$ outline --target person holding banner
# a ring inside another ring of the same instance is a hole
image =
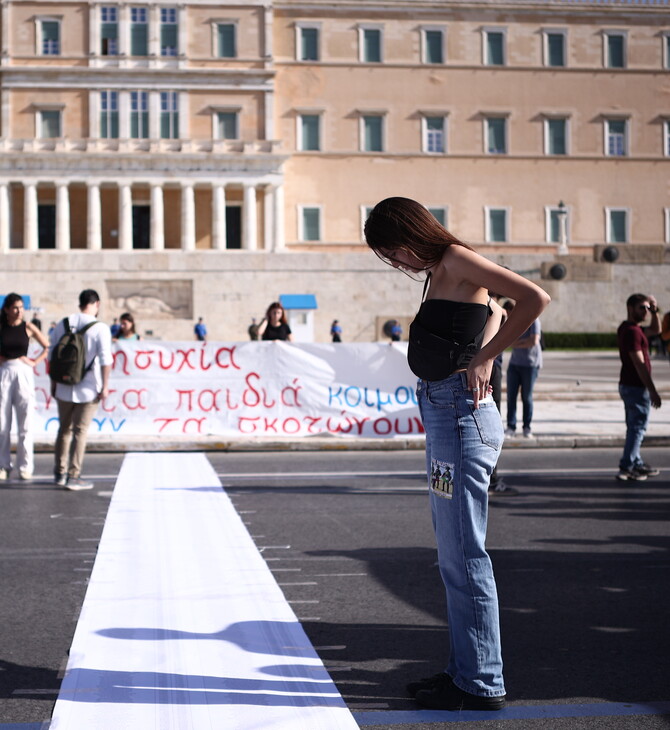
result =
[[[383,261],[413,277],[425,273],[424,298],[409,330],[408,363],[418,379],[417,396],[426,436],[426,458],[430,504],[437,545],[439,570],[446,590],[451,651],[445,669],[434,676],[409,683],[406,688],[421,706],[443,710],[502,710],[507,702],[503,677],[497,591],[491,561],[485,547],[489,479],[496,464],[504,437],[501,417],[491,395],[490,380],[494,358],[516,340],[547,306],[551,298],[538,286],[507,269],[490,262],[445,229],[421,203],[396,196],[376,204],[365,224],[366,243]],[[501,309],[489,299],[489,290],[513,299],[518,303],[501,328]]]

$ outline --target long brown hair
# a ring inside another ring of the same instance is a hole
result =
[[[284,309],[280,302],[277,301],[270,304],[266,312],[265,317],[269,324],[270,320],[270,311],[273,309],[278,308],[282,310],[282,315],[279,321],[283,324],[287,324],[286,314]]]
[[[22,301],[22,296],[13,292],[5,296],[0,313],[0,329],[8,326],[9,322],[7,312],[12,305],[19,301]]]
[[[440,262],[447,248],[451,245],[459,245],[472,250],[472,248],[455,237],[443,226],[436,219],[424,206],[414,200],[402,197],[392,197],[381,201],[372,210],[365,224],[364,232],[367,245],[383,260],[388,261],[394,251],[401,249],[414,255],[428,270]]]

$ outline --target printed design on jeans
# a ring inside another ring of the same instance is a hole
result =
[[[431,491],[437,496],[448,499],[451,499],[453,495],[455,465],[432,458],[431,462],[430,485]]]

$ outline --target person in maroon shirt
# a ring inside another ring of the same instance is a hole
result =
[[[651,324],[646,328],[646,332],[651,335],[658,334],[661,330],[657,304],[654,297],[641,294],[632,294],[627,301],[628,318],[618,328],[617,335],[621,364],[619,384],[619,392],[625,406],[626,424],[626,437],[623,454],[619,464],[618,480],[625,481],[631,480],[641,481],[658,474],[659,470],[644,463],[641,457],[640,450],[648,423],[651,406],[658,409],[661,405],[661,399],[652,380],[648,339],[641,325],[651,312]]]

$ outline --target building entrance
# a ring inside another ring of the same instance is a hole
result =
[[[133,205],[132,212],[133,236],[133,249],[150,249],[150,214],[151,208],[147,205]]]
[[[241,212],[242,210],[240,206],[226,206],[226,248],[231,249],[241,249]]]
[[[55,249],[56,245],[56,205],[38,205],[38,248],[43,249]]]

